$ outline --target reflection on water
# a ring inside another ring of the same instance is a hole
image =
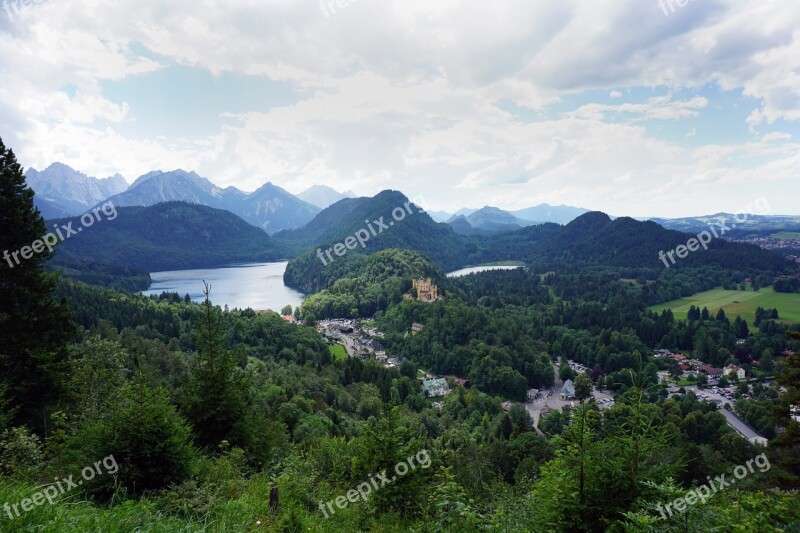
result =
[[[182,296],[188,293],[193,301],[203,301],[203,280],[211,284],[211,300],[216,305],[228,305],[230,309],[237,308],[243,309],[248,307],[257,310],[271,309],[278,312],[287,304],[295,307],[301,304],[305,296],[301,293],[285,286],[283,282],[283,276],[288,262],[244,264],[218,268],[157,272],[151,274],[152,284],[149,290],[142,293],[146,295],[157,294],[164,292],[176,292]]]

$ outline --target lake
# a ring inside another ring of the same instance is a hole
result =
[[[511,270],[521,268],[520,266],[496,265],[492,266],[486,266],[470,267],[447,273],[446,276],[449,277],[458,277],[468,275],[474,273],[482,272],[492,270]]]
[[[188,293],[193,301],[202,302],[204,298],[203,293],[203,280],[211,284],[211,299],[214,305],[225,306],[231,308],[262,310],[269,309],[279,312],[287,304],[296,307],[302,303],[305,295],[284,285],[283,276],[288,262],[231,265],[226,267],[202,269],[159,272],[151,273],[152,284],[149,290],[142,292],[146,295],[158,295],[164,292],[176,292],[182,296]]]
[[[200,302],[204,301],[203,290],[203,279],[211,284],[211,300],[216,305],[242,309],[249,308],[256,310],[270,309],[278,312],[287,304],[293,307],[300,306],[306,295],[283,285],[283,277],[288,261],[270,263],[243,264],[214,268],[157,272],[151,274],[152,283],[150,289],[141,293],[145,295],[158,295],[164,292],[176,292],[182,296],[188,293],[193,301]],[[505,270],[521,268],[517,266],[481,266],[462,269],[447,273],[447,277],[456,277],[489,270]]]

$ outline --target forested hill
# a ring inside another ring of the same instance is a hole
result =
[[[298,286],[294,279],[296,274],[301,281],[309,281],[302,275],[315,270],[320,276],[312,279],[313,286],[303,287],[306,292],[313,293],[303,304],[303,310],[306,318],[328,318],[350,316],[372,316],[378,311],[385,311],[389,306],[399,303],[403,298],[403,294],[409,292],[412,286],[411,280],[415,278],[429,278],[438,284],[443,280],[444,274],[442,270],[423,255],[415,251],[394,249],[387,249],[368,256],[360,254],[351,254],[342,268],[326,270],[303,264],[297,261],[290,262],[284,277],[286,284]],[[320,264],[321,263],[315,257],[310,260]]]
[[[132,269],[143,269],[150,272],[166,270],[196,268],[228,264],[235,262],[270,261],[286,257],[266,233],[227,211],[181,202],[168,202],[149,207],[121,207],[116,209],[117,216],[113,220],[101,210],[99,214],[100,220],[72,235],[57,246],[53,264],[85,271],[112,265]],[[48,227],[71,225],[74,232],[82,227],[81,217],[48,221]]]
[[[410,249],[423,253],[446,269],[453,269],[464,265],[467,257],[475,249],[462,237],[455,233],[449,225],[435,222],[430,216],[414,204],[410,204],[411,214],[405,206],[409,199],[399,191],[386,190],[371,198],[344,199],[323,210],[309,223],[301,229],[279,232],[273,237],[277,242],[290,248],[299,255],[311,248],[310,255],[315,253],[316,248],[326,249],[361,230],[369,230],[370,224],[374,230],[363,248],[359,246],[345,255],[352,255],[355,251],[370,254],[390,248]],[[402,209],[405,214],[402,220],[394,220],[392,214],[394,209]],[[393,222],[392,226],[381,230],[376,222],[381,219],[387,225]],[[341,258],[335,256],[335,262],[341,262]]]
[[[697,236],[666,229],[653,222],[641,222],[625,217],[613,220],[602,212],[588,212],[564,226],[551,223],[528,227],[513,232],[494,235],[465,237],[435,223],[425,214],[414,214],[369,241],[362,253],[369,254],[395,243],[396,248],[413,250],[423,253],[446,270],[468,265],[514,260],[534,264],[579,266],[584,265],[648,269],[656,273],[665,271],[665,265],[659,257],[659,251],[667,253]],[[278,234],[277,238],[286,243],[291,237],[293,242],[321,246],[334,234],[342,241],[352,228],[364,223],[363,213],[390,213],[393,205],[402,205],[404,195],[387,191],[372,199],[344,200],[325,210],[308,226],[300,230]],[[691,268],[709,266],[731,269],[750,274],[786,272],[797,268],[779,255],[751,245],[730,242],[720,238],[713,238],[705,251],[702,247],[682,259],[677,257],[674,265],[667,259],[671,269]],[[284,278],[287,284],[309,293],[331,286],[336,279],[348,276],[361,267],[360,247],[323,265],[314,248],[291,261]],[[358,206],[371,208],[375,211],[359,211]]]
[[[655,268],[666,268],[659,256],[660,251],[669,252],[697,236],[663,228],[654,222],[642,222],[626,217],[611,220],[609,216],[600,212],[589,212],[579,217],[565,226],[550,224],[527,227],[514,232],[492,237],[471,237],[482,251],[477,262],[504,260],[522,260],[527,262],[570,263],[574,262],[609,266]],[[705,251],[702,247],[682,259],[676,258],[676,265],[668,260],[671,268],[705,266],[711,265],[731,268],[781,271],[791,267],[790,263],[778,255],[752,245],[733,243],[720,238],[713,238]]]

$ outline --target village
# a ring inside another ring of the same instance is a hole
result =
[[[659,366],[672,368],[657,372],[658,385],[666,385],[668,396],[693,392],[699,400],[717,405],[731,427],[749,441],[763,443],[767,440],[733,412],[732,404],[735,399],[750,399],[748,393],[737,392],[736,384],[747,383],[748,375],[744,368],[731,364],[721,368],[716,368],[697,359],[663,349],[653,352],[653,357],[666,362]],[[330,344],[343,346],[348,357],[356,357],[365,360],[373,360],[387,368],[398,367],[406,360],[403,356],[390,354],[381,342],[384,335],[371,320],[349,319],[327,319],[316,321],[316,328]],[[554,382],[552,387],[544,389],[529,389],[525,403],[520,405],[528,411],[536,431],[541,433],[538,422],[552,412],[576,407],[578,402],[575,391],[575,385],[572,379],[561,380],[558,372],[561,362],[560,357],[553,364]],[[420,369],[418,377],[421,390],[427,398],[434,399],[431,406],[441,409],[442,405],[438,399],[443,397],[459,386],[469,389],[472,383],[466,377],[453,375],[433,375]],[[441,299],[438,289],[430,279],[414,279],[411,293],[405,294],[405,298],[431,303]],[[607,409],[615,405],[614,392],[592,387],[591,396],[600,409]],[[575,375],[587,373],[591,370],[572,360],[565,360]],[[407,335],[417,335],[424,329],[424,325],[416,322],[411,324]],[[503,410],[510,411],[515,402],[507,400],[502,403]]]

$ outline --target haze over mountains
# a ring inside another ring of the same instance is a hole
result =
[[[250,194],[233,187],[221,188],[205,177],[184,170],[152,171],[137,178],[130,186],[120,174],[104,179],[90,177],[61,163],[54,163],[41,172],[30,168],[26,173],[27,181],[36,193],[35,202],[46,219],[61,218],[78,215],[107,200],[112,200],[117,207],[134,206],[151,206],[166,202],[185,202],[230,211],[252,225],[260,228],[272,235],[282,231],[304,228],[322,211],[344,200],[353,200],[357,195],[351,191],[341,193],[326,185],[315,185],[296,196],[269,181]],[[452,213],[428,211],[432,222],[446,222],[456,234],[464,236],[485,236],[511,232],[533,225],[551,223],[565,225],[586,213],[587,209],[565,205],[554,206],[546,203],[511,212],[488,205],[480,209],[464,208]],[[748,220],[738,229],[760,230],[800,229],[800,217],[764,216],[749,215]],[[706,228],[709,222],[721,216],[733,221],[733,214],[719,214],[677,219],[651,219],[665,228],[696,233]],[[325,223],[329,225],[337,221],[333,219]]]
[[[393,210],[409,201],[401,191],[386,190],[372,197],[349,198],[326,185],[315,186],[300,194],[305,200],[269,182],[250,194],[233,187],[222,188],[198,174],[182,170],[152,171],[137,178],[129,187],[121,176],[98,180],[58,163],[42,171],[28,170],[28,180],[36,193],[36,203],[48,219],[75,217],[109,200],[119,209],[119,220],[109,221],[60,243],[53,265],[66,268],[69,275],[88,281],[125,288],[148,289],[149,273],[165,269],[190,269],[244,262],[291,260],[285,275],[286,284],[310,294],[326,286],[358,257],[391,248],[419,251],[445,270],[501,261],[547,264],[581,264],[654,269],[663,268],[658,254],[686,242],[686,235],[668,227],[696,233],[705,228],[711,217],[641,222],[627,217],[616,218],[572,206],[543,204],[511,213],[490,205],[479,209],[463,209],[439,223],[419,207],[397,224],[370,239],[369,243],[324,266],[318,259],[316,249],[332,247],[365,227],[365,222],[390,216]],[[695,266],[735,264],[739,266],[782,271],[787,261],[778,255],[754,246],[715,239],[706,253],[690,255],[680,265]],[[777,223],[800,222],[796,217],[752,217],[748,227],[772,227]]]
[[[31,168],[26,173],[26,180],[29,186],[36,192],[35,203],[46,219],[82,214],[87,209],[109,197],[126,190],[129,186],[125,179],[119,174],[105,179],[99,179],[89,176],[61,163],[54,163],[41,172]]]
[[[45,201],[41,203],[45,218],[54,218],[77,215],[106,200],[112,201],[117,207],[134,206],[151,206],[164,202],[179,201],[227,210],[271,234],[279,231],[303,226],[319,212],[320,208],[302,200],[273,184],[268,182],[254,192],[246,193],[234,187],[220,188],[207,179],[194,173],[182,170],[164,171],[153,171],[139,177],[128,187],[121,177],[113,178],[108,186],[104,180],[89,177],[61,164],[54,164],[41,172],[31,169],[25,175],[33,177],[32,187]],[[59,191],[74,191],[70,194],[59,195]],[[104,185],[108,194],[102,194]]]
[[[297,197],[306,202],[316,206],[322,209],[326,208],[342,199],[349,198],[354,198],[358,196],[352,191],[348,191],[341,193],[325,185],[315,185],[297,195]]]
[[[651,221],[643,222],[626,217],[614,219],[600,212],[588,212],[567,224],[544,223],[498,234],[459,235],[450,224],[436,222],[412,204],[412,213],[371,238],[364,248],[357,247],[326,265],[319,261],[317,249],[329,248],[353,235],[365,226],[365,219],[378,220],[409,201],[401,192],[388,190],[375,196],[341,200],[320,212],[303,228],[282,231],[270,236],[227,210],[185,202],[167,202],[148,207],[118,207],[118,220],[106,221],[65,241],[58,246],[55,264],[78,271],[85,280],[88,276],[105,277],[120,285],[131,274],[141,284],[144,272],[154,272],[163,269],[186,269],[219,266],[236,262],[291,260],[285,276],[287,285],[307,293],[313,293],[328,285],[359,256],[369,255],[391,248],[419,251],[446,271],[466,266],[503,261],[546,264],[610,266],[655,269],[664,269],[658,255],[660,250],[668,251],[686,242],[686,234],[664,228]],[[681,261],[680,266],[699,266],[735,264],[742,268],[754,268],[781,271],[790,264],[783,257],[755,246],[715,239],[704,253],[693,254]]]
[[[179,169],[168,171],[155,170],[138,177],[130,186],[120,174],[104,180],[90,177],[62,163],[54,163],[44,170],[29,169],[26,173],[29,183],[37,194],[36,203],[46,219],[59,218],[78,215],[106,200],[112,200],[117,207],[134,206],[150,206],[165,202],[179,201],[228,210],[253,225],[262,228],[269,234],[303,227],[320,211],[344,199],[358,197],[352,190],[341,193],[326,185],[316,185],[296,195],[268,182],[254,192],[246,193],[234,187],[221,188],[205,177]],[[540,205],[511,213],[489,205],[481,209],[464,208],[453,214],[442,212],[428,212],[436,222],[449,222],[455,231],[463,235],[483,235],[515,230],[532,224],[550,222],[565,224],[588,210],[576,207]]]

